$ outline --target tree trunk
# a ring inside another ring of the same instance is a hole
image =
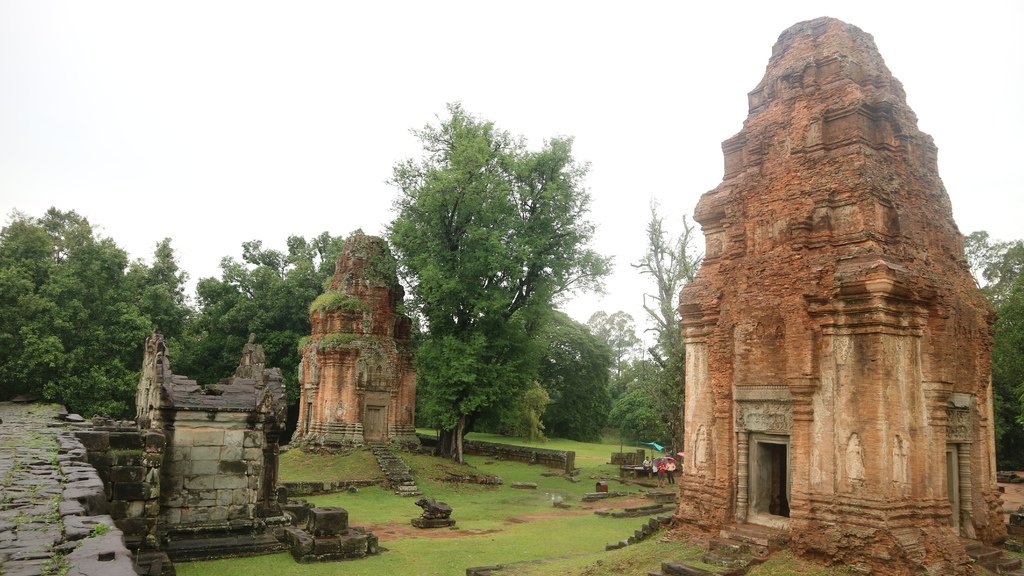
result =
[[[463,454],[463,440],[466,433],[466,415],[461,415],[458,423],[454,440],[456,445],[455,453],[451,455],[453,460],[459,463],[464,463]]]
[[[461,415],[455,428],[451,430],[439,430],[439,441],[434,455],[441,457],[447,457],[459,463],[464,463],[463,454],[463,439],[467,431],[467,419],[466,415]]]

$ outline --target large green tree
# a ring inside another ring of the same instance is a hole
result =
[[[121,418],[133,415],[134,389],[137,381],[143,343],[154,322],[142,311],[143,296],[138,282],[128,273],[129,261],[126,252],[109,239],[99,236],[87,219],[74,212],[51,208],[39,219],[16,213],[0,234],[0,398],[23,394],[65,404],[70,410],[89,416],[99,413]],[[150,274],[146,266],[140,263],[133,264],[139,275]]]
[[[966,252],[971,269],[997,314],[992,355],[992,378],[997,464],[1000,469],[1024,470],[1024,241],[993,241],[985,231],[978,231],[966,236]]]
[[[139,297],[138,304],[141,312],[150,319],[154,327],[168,339],[176,339],[181,336],[191,312],[184,291],[188,276],[186,272],[180,269],[172,247],[170,238],[166,238],[156,244],[152,262],[149,266],[138,260],[129,266],[128,277]]]
[[[668,446],[672,445],[673,439],[665,415],[665,389],[662,369],[649,358],[634,359],[618,377],[622,392],[613,402],[608,421],[618,430],[620,437],[624,443],[631,444],[642,442],[657,442]]]
[[[599,441],[610,411],[611,402],[608,390],[610,370],[613,364],[613,351],[607,344],[589,331],[588,327],[575,321],[564,313],[556,312],[544,331],[542,338],[547,344],[542,357],[538,376],[541,384],[548,393],[550,402],[542,417],[548,435],[582,441]]]
[[[538,151],[527,150],[524,142],[452,104],[439,123],[414,132],[423,147],[423,156],[396,164],[392,181],[399,191],[389,235],[416,311],[421,315],[426,333],[417,354],[418,389],[426,415],[440,431],[439,453],[462,461],[462,440],[477,415],[516,396],[534,380],[542,350],[536,336],[557,298],[573,290],[595,287],[608,268],[608,261],[588,247],[594,228],[587,218],[589,197],[582,185],[588,167],[573,160],[571,138],[552,138]]]
[[[325,232],[310,240],[297,236],[288,237],[286,251],[265,248],[260,241],[243,242],[241,262],[227,256],[221,263],[221,278],[203,278],[196,284],[198,312],[189,325],[178,352],[172,365],[175,371],[207,383],[229,376],[237,365],[243,347],[250,333],[254,333],[265,351],[267,365],[281,367],[290,399],[294,402],[298,396],[297,371],[300,358],[296,350],[300,339],[310,334],[309,305],[323,290],[324,285],[333,274],[335,264],[343,240]]]
[[[675,236],[666,230],[663,217],[658,213],[656,204],[650,206],[651,217],[647,229],[648,246],[643,258],[633,266],[654,283],[654,294],[645,294],[644,308],[653,324],[651,330],[655,335],[655,343],[646,349],[658,370],[654,380],[657,385],[650,391],[658,406],[657,410],[665,424],[672,443],[681,446],[683,437],[683,397],[685,372],[684,347],[679,321],[678,298],[684,284],[693,280],[699,268],[701,259],[693,246],[695,229],[684,216],[681,225],[682,231]]]
[[[621,310],[610,314],[603,311],[594,312],[587,322],[587,326],[594,335],[602,340],[610,347],[613,357],[613,366],[616,377],[620,376],[635,354],[641,346],[641,341],[636,334],[635,319],[629,314]]]

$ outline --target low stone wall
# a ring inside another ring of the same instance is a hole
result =
[[[383,478],[378,480],[345,480],[321,482],[283,482],[278,485],[287,488],[287,495],[297,497],[341,492],[353,487],[383,486],[386,482]]]
[[[142,432],[131,423],[104,422],[90,429],[80,429],[74,434],[87,451],[86,458],[96,470],[103,483],[109,513],[118,528],[124,532],[127,546],[133,550],[159,548],[157,531],[160,508],[160,477],[165,441],[163,434],[149,431]]]
[[[615,465],[640,466],[645,459],[645,450],[636,450],[631,452],[615,452],[611,453],[610,463]]]
[[[499,459],[510,460],[543,465],[548,467],[561,469],[564,473],[571,473],[575,468],[575,452],[519,446],[481,441],[465,440],[463,444],[463,450],[465,454],[482,455]],[[425,446],[434,446],[438,443],[436,437],[428,434],[418,434],[420,442]]]

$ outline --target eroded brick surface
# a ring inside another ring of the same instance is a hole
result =
[[[824,18],[793,25],[776,42],[763,79],[749,95],[749,114],[740,133],[724,142],[725,172],[722,184],[702,197],[694,213],[706,238],[706,257],[697,279],[682,291],[680,309],[686,345],[685,465],[678,517],[692,529],[711,535],[728,522],[749,522],[789,528],[796,552],[874,569],[876,574],[958,573],[970,571],[959,535],[992,543],[1003,536],[994,477],[993,436],[989,382],[992,315],[966,267],[963,243],[937,170],[936,149],[930,137],[919,130],[900,83],[888,71],[870,35],[840,21]]]
[[[361,444],[368,441],[388,441],[418,445],[414,426],[415,378],[410,347],[411,320],[399,310],[405,295],[395,273],[395,261],[384,239],[356,232],[346,240],[336,264],[335,274],[328,289],[313,305],[311,312],[312,333],[304,349],[300,373],[301,392],[299,421],[295,436],[302,444]]]

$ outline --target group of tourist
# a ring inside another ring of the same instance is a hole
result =
[[[667,480],[667,484],[675,484],[674,476],[677,466],[675,458],[671,457],[657,457],[652,460],[646,457],[642,464],[644,471],[649,479],[653,473],[657,478],[657,483],[659,487],[664,486]]]

